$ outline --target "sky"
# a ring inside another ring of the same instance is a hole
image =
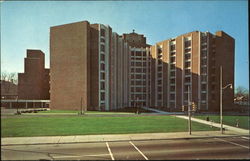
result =
[[[45,54],[45,67],[49,69],[49,33],[50,27],[63,24],[86,20],[91,23],[99,23],[109,25],[113,31],[119,34],[130,33],[134,29],[137,33],[146,35],[147,43],[152,45],[157,42],[178,36],[182,34],[198,30],[203,32],[208,31],[214,34],[217,30],[222,30],[235,38],[235,87],[242,86],[249,89],[249,74],[248,19],[248,4],[247,0],[214,1],[202,1],[32,1],[28,2],[22,1],[6,1],[0,3],[1,11],[1,71],[10,72],[24,72],[24,61],[27,49],[41,49]]]

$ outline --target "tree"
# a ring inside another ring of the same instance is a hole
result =
[[[246,87],[238,86],[236,89],[236,93],[235,94],[236,100],[240,100],[238,101],[243,100],[247,100],[249,97],[249,93],[248,89],[244,88]]]
[[[9,82],[13,82],[15,84],[19,83],[18,82],[18,74],[15,72],[8,72],[5,71],[1,72],[1,80],[8,81]]]

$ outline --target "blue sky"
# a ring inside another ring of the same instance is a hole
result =
[[[40,49],[45,52],[46,62],[46,67],[49,68],[49,27],[79,21],[87,20],[91,23],[98,23],[107,24],[111,26],[113,30],[119,34],[132,32],[133,28],[137,32],[146,36],[149,44],[154,44],[157,42],[186,33],[197,30],[202,31],[207,31],[214,33],[219,30],[223,30],[230,35],[235,38],[235,85],[249,88],[249,77],[248,58],[249,54],[248,41],[248,9],[246,0],[240,1],[135,1],[137,2],[129,1],[73,1],[36,1],[26,2],[22,1],[6,2],[1,2],[1,71],[14,72],[24,72],[24,58],[26,55],[26,49]]]

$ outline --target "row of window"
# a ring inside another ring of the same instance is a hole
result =
[[[144,87],[131,87],[131,92],[146,92],[146,88]]]
[[[146,66],[147,62],[131,62],[131,66]],[[150,65],[149,61],[148,64],[149,65]]]
[[[142,72],[146,72],[146,68],[131,68],[131,73],[135,73],[134,72],[138,73]],[[148,68],[149,73],[150,72],[150,68]]]
[[[146,75],[136,74],[132,74],[131,77],[131,79],[146,79]]]
[[[131,85],[146,85],[146,81],[143,81],[140,80],[136,81],[131,81]]]
[[[131,51],[131,56],[146,56],[146,52],[144,50],[143,52],[139,51]]]

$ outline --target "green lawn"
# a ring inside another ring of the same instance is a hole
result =
[[[27,136],[45,136],[68,135],[75,135],[98,134],[111,134],[134,133],[139,133],[162,132],[181,132],[188,131],[188,127],[187,120],[182,119],[171,116],[139,116],[117,117],[112,117],[108,116],[102,117],[95,117],[73,116],[36,117],[27,117],[19,116],[21,117],[5,118],[1,118],[1,123],[2,127],[1,133],[2,137]],[[201,124],[194,122],[192,124],[192,129],[195,131],[218,130],[217,128],[212,128],[206,125]]]
[[[223,116],[223,124],[224,124],[232,126],[234,126],[235,128],[236,124],[236,119],[240,120],[239,121],[239,126],[240,128],[249,129],[249,116]],[[206,120],[207,116],[208,116],[209,116],[210,122],[212,119],[214,123],[215,122],[220,123],[220,117],[219,115],[207,115],[205,116],[206,115],[202,116],[195,116],[195,118],[197,118],[201,119]]]

